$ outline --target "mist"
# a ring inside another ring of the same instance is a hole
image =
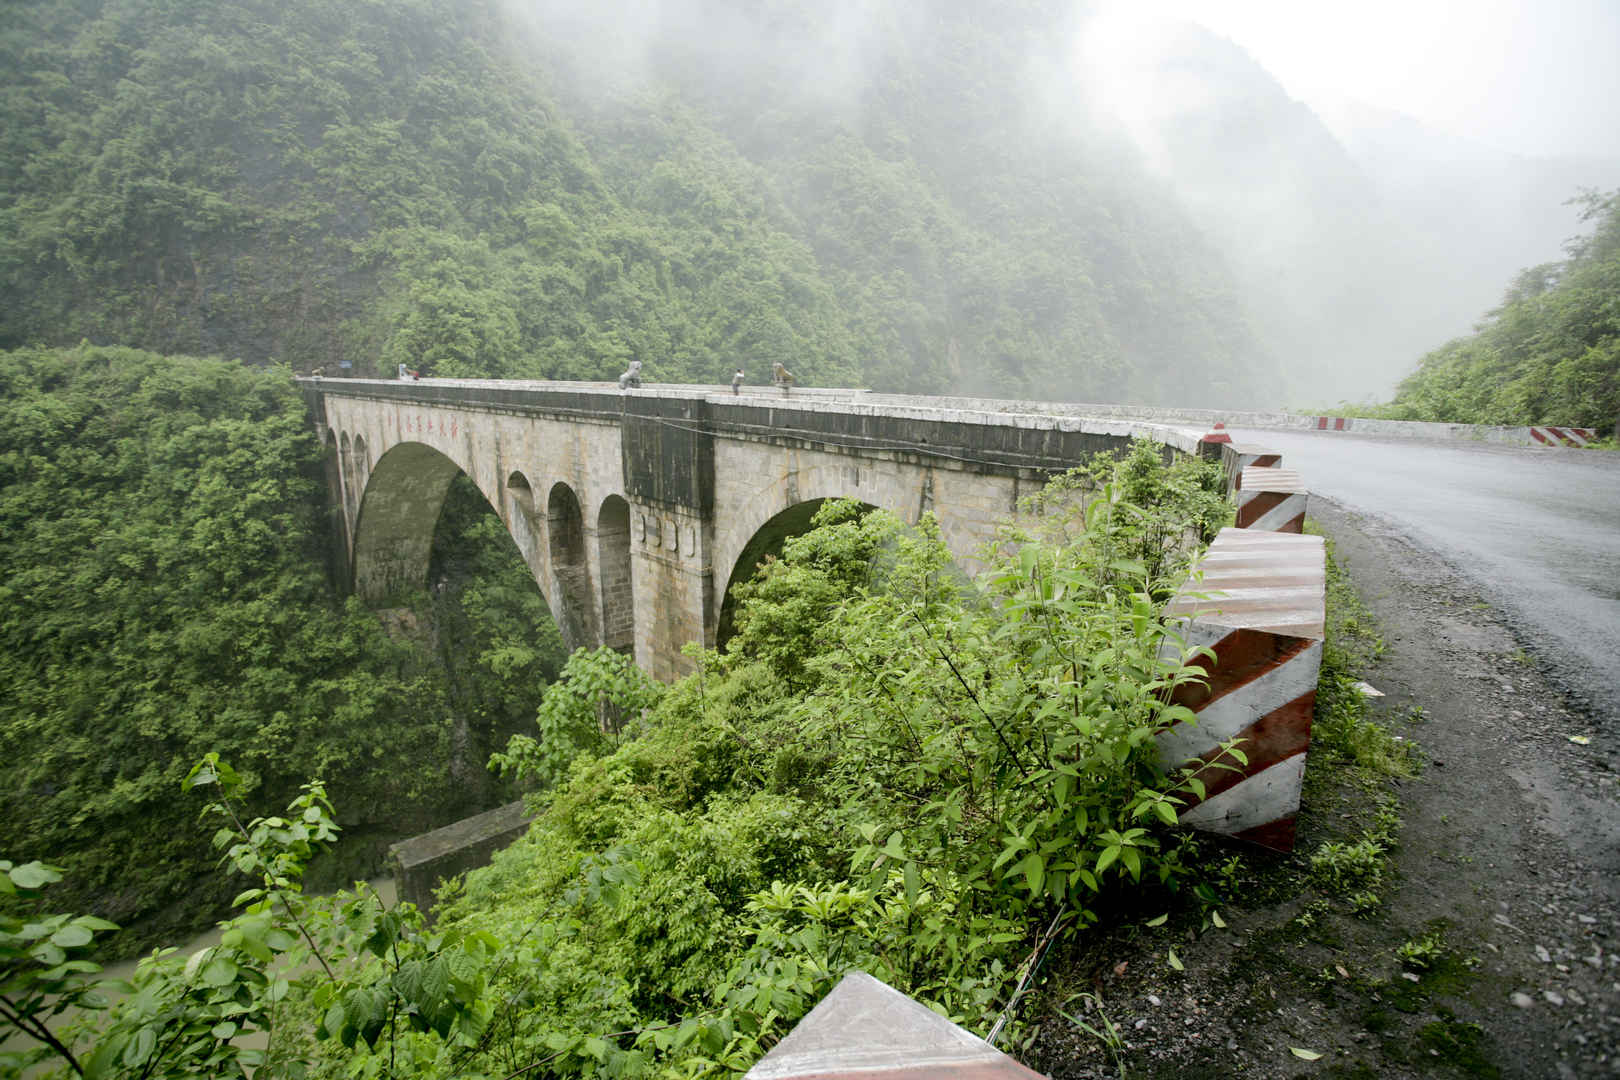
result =
[[[947,353],[946,359],[878,373],[880,387],[925,392],[1166,397],[1207,382],[1212,398],[1307,406],[1386,398],[1425,352],[1471,330],[1493,308],[1519,269],[1557,259],[1579,223],[1567,202],[1580,189],[1620,186],[1620,161],[1598,157],[1533,158],[1438,131],[1398,111],[1345,99],[1303,104],[1242,47],[1198,25],[1124,3],[1032,3],[994,12],[957,0],[918,5],[879,0],[751,5],[715,0],[502,0],[517,54],[525,55],[585,125],[687,111],[706,117],[724,141],[705,152],[732,155],[754,172],[771,214],[807,230],[816,259],[844,263],[866,284],[895,272],[934,311],[894,330],[914,353]],[[832,145],[878,172],[906,173],[908,229],[934,230],[935,256],[878,237],[873,251],[852,254],[816,222],[849,202],[825,160]],[[1097,378],[1069,379],[1054,358],[1023,360],[964,326],[987,303],[1017,310],[1025,271],[1047,275],[1046,291],[1064,291],[1073,310],[1045,318],[1040,349],[1068,348]],[[1078,238],[1082,263],[1060,268],[1031,257],[977,276],[961,270],[986,243],[1011,249],[1037,235],[1043,218]],[[1174,339],[1118,284],[1121,271],[1158,303],[1200,307],[1188,317],[1202,328]],[[1164,262],[1122,251],[1110,228],[1139,237],[1179,232]],[[971,294],[988,281],[1005,293],[988,299]],[[1213,358],[1185,342],[1218,340]],[[973,223],[951,235],[950,210]]]
[[[1530,158],[1437,130],[1403,113],[1341,96],[1309,106],[1290,97],[1278,81],[1239,46],[1192,23],[1119,2],[1095,5],[1075,39],[1075,61],[1082,99],[1100,124],[1128,145],[1215,239],[1245,283],[1245,295],[1270,344],[1284,353],[1298,405],[1384,398],[1427,350],[1470,331],[1497,303],[1519,269],[1561,259],[1564,244],[1581,226],[1570,200],[1582,189],[1605,189],[1620,184],[1620,159],[1595,155]],[[1572,113],[1586,110],[1586,99],[1559,103]]]

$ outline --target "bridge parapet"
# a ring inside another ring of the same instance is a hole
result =
[[[735,437],[792,438],[828,445],[880,450],[877,439],[925,456],[943,456],[965,450],[968,462],[1051,471],[1071,467],[1097,449],[1118,449],[1120,439],[1152,438],[1185,453],[1198,453],[1199,432],[1190,426],[1121,415],[1092,415],[1087,409],[1109,410],[1115,407],[969,398],[882,395],[847,389],[794,389],[788,393],[758,388],[734,395],[728,389],[672,384],[648,384],[628,392],[611,383],[469,380],[341,380],[304,378],[298,381],[313,393],[312,405],[329,394],[429,406],[618,423],[625,415],[707,424],[713,433]],[[850,442],[859,439],[874,440],[869,446]],[[986,462],[971,455],[980,452],[990,456]]]

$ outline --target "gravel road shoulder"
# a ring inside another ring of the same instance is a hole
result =
[[[1375,620],[1387,648],[1366,676],[1383,694],[1375,711],[1396,733],[1420,746],[1421,773],[1394,785],[1402,823],[1375,906],[1361,911],[1310,874],[1310,855],[1331,838],[1354,838],[1372,798],[1319,798],[1301,813],[1299,849],[1290,857],[1250,856],[1217,928],[1198,912],[1183,910],[1157,929],[1146,924],[1164,909],[1124,914],[1114,932],[1079,943],[1050,966],[1035,1017],[1037,1036],[1025,1059],[1055,1077],[1359,1076],[1620,1077],[1620,715],[1574,708],[1538,664],[1536,641],[1520,639],[1472,581],[1386,523],[1313,498],[1312,512]]]

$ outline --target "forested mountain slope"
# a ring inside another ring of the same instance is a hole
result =
[[[373,612],[334,596],[326,572],[325,500],[319,451],[288,371],[213,359],[167,358],[120,347],[0,351],[0,723],[0,858],[45,860],[69,868],[64,901],[134,926],[123,947],[209,921],[239,885],[209,871],[215,860],[178,785],[202,753],[227,747],[243,768],[255,810],[279,810],[309,775],[321,774],[352,825],[342,867],[328,867],[330,881],[376,871],[385,844],[511,798],[482,768],[488,752],[531,720],[543,688],[562,662],[556,630],[513,544],[470,482],[451,499],[434,540],[437,598],[391,620],[413,631],[388,633]]]
[[[606,378],[638,356],[655,379],[718,380],[738,362],[756,372],[781,359],[807,381],[1074,399],[1249,401],[1277,370],[1253,332],[1223,263],[1162,189],[1090,131],[1064,80],[1071,6],[1044,0],[994,8],[956,0],[926,5],[680,2],[647,6],[387,0],[355,6],[306,0],[43,0],[10,4],[1,37],[0,346],[89,340],[233,356],[369,374],[405,360],[432,374]]]
[[[1611,435],[1620,421],[1620,190],[1604,195],[1589,192],[1583,201],[1590,232],[1570,243],[1567,260],[1524,269],[1473,335],[1455,340],[1427,354],[1381,414],[1401,419],[1494,424],[1543,424],[1589,426]]]
[[[1405,116],[1346,104],[1306,107],[1240,47],[1195,25],[1163,20],[1123,2],[1103,6],[1082,25],[1077,100],[1098,111],[1097,125],[1120,133],[1229,261],[1258,333],[1288,367],[1297,404],[1386,397],[1424,352],[1469,329],[1516,269],[1552,258],[1580,223],[1567,203],[1580,189],[1620,185],[1620,162],[1597,157],[1546,159],[1522,158],[1427,128]]]

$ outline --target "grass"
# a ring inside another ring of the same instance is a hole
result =
[[[1376,784],[1392,779],[1406,779],[1416,774],[1417,765],[1410,742],[1396,738],[1388,725],[1373,717],[1366,697],[1358,687],[1364,671],[1383,654],[1384,644],[1372,616],[1351,585],[1349,577],[1340,564],[1331,539],[1327,540],[1325,641],[1312,734],[1312,755],[1326,754],[1347,764],[1363,784]],[[1307,530],[1321,535],[1312,523]]]

